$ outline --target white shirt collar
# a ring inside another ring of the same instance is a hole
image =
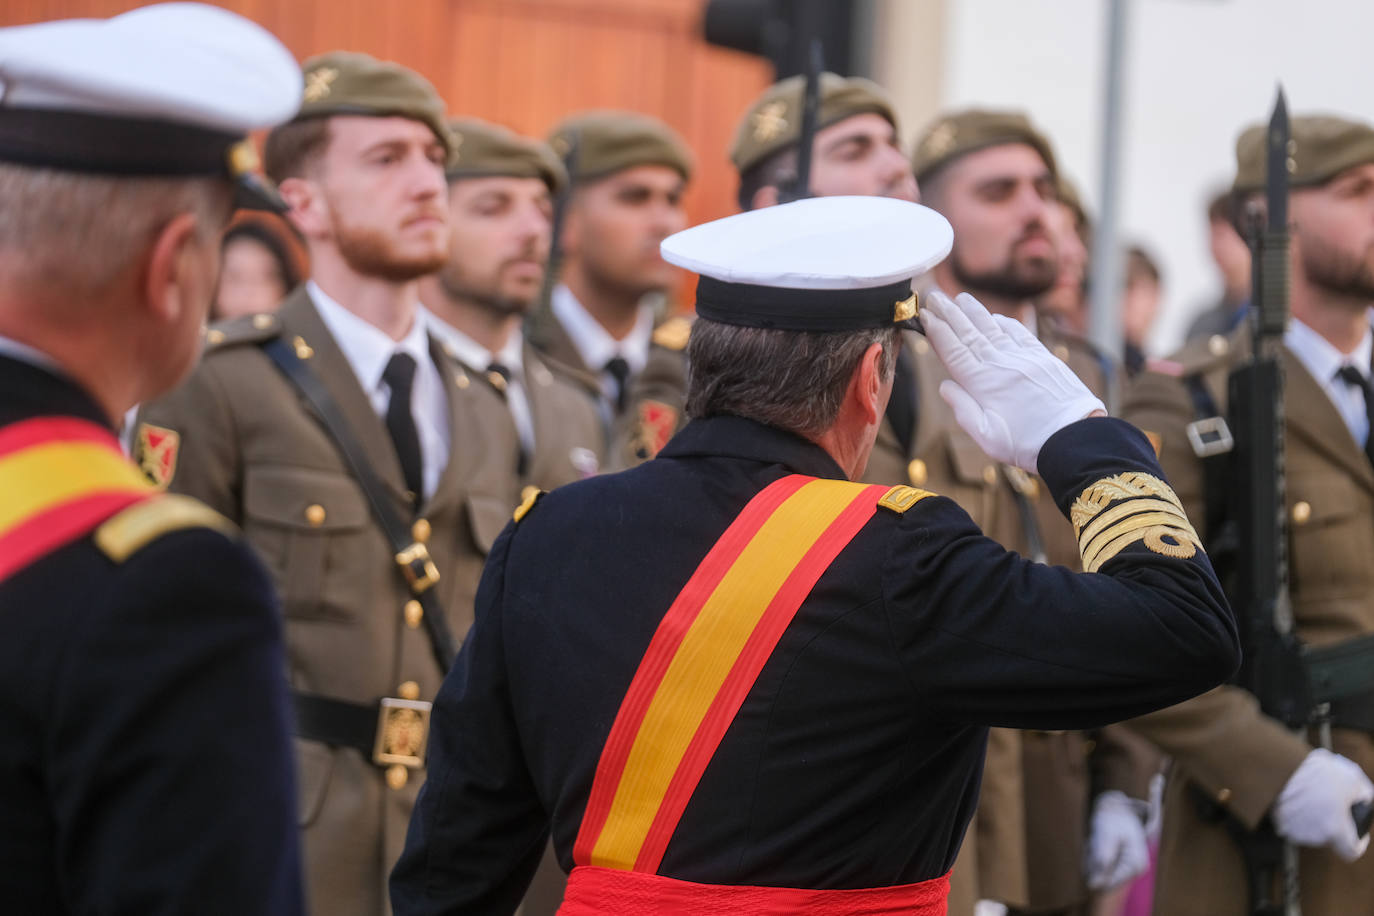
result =
[[[1284,343],[1299,359],[1316,380],[1323,384],[1329,383],[1343,365],[1350,364],[1366,378],[1370,376],[1371,358],[1374,353],[1374,335],[1369,327],[1365,328],[1363,336],[1353,352],[1348,355],[1342,353],[1325,338],[1296,318],[1292,318],[1285,332]]]
[[[625,339],[617,340],[587,311],[566,286],[560,284],[551,292],[551,310],[567,332],[587,367],[598,374],[613,357],[620,356],[626,361],[632,375],[642,372],[647,363],[654,324],[653,310],[641,304],[635,326]]]
[[[382,383],[382,374],[391,358],[398,351],[409,353],[420,367],[430,360],[426,321],[420,320],[418,308],[408,334],[399,341],[394,341],[383,331],[351,312],[323,291],[312,279],[307,282],[307,290],[321,317],[352,368],[364,390],[370,393],[376,391]]]
[[[491,363],[498,362],[509,370],[513,378],[523,377],[523,338],[519,330],[511,334],[503,348],[498,353],[492,353],[470,337],[422,306],[421,310],[435,335],[453,354],[460,361],[474,371],[485,373]]]

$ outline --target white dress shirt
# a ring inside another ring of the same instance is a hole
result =
[[[601,385],[605,405],[613,405],[617,396],[617,384],[613,376],[603,368],[616,356],[623,358],[628,365],[630,379],[642,372],[646,366],[654,327],[654,311],[647,305],[640,305],[635,326],[623,340],[616,340],[581,304],[566,286],[559,284],[551,293],[551,307],[555,316],[565,329],[586,366],[596,373]]]
[[[410,406],[419,437],[423,466],[423,499],[431,498],[449,458],[451,435],[448,406],[441,376],[429,351],[428,326],[418,306],[410,330],[400,341],[394,341],[384,332],[349,311],[310,280],[307,284],[307,291],[378,415],[384,422],[390,399],[390,389],[381,377],[393,354],[404,351],[415,360],[417,368],[413,382]]]
[[[1343,366],[1350,365],[1368,382],[1370,378],[1371,356],[1374,351],[1374,334],[1367,326],[1359,343],[1351,354],[1343,354],[1326,339],[1297,319],[1291,319],[1285,333],[1284,342],[1328,395],[1349,429],[1356,443],[1363,447],[1370,432],[1364,395],[1360,390],[1337,377],[1337,373]]]
[[[485,374],[492,363],[502,364],[510,373],[504,393],[506,402],[517,430],[522,449],[527,456],[534,452],[535,434],[528,392],[528,384],[523,364],[523,336],[517,329],[499,352],[493,353],[459,330],[425,309],[424,314],[434,334],[453,354],[458,360],[475,372]]]

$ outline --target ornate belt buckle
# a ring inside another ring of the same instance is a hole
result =
[[[427,745],[429,724],[432,704],[430,702],[387,697],[380,699],[376,737],[372,759],[379,766],[401,765],[409,769],[423,768]]]
[[[1190,422],[1186,429],[1188,439],[1196,455],[1201,459],[1229,452],[1234,448],[1234,440],[1225,418],[1220,416],[1215,416]]]
[[[440,580],[440,574],[425,545],[419,542],[414,542],[396,555],[395,559],[407,580],[413,593],[418,596]]]

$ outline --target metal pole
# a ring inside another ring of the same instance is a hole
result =
[[[1099,213],[1095,230],[1091,260],[1090,291],[1091,298],[1090,339],[1106,353],[1119,361],[1123,354],[1122,322],[1120,312],[1122,262],[1118,226],[1118,188],[1120,181],[1121,128],[1123,117],[1123,94],[1126,22],[1130,0],[1109,0],[1104,61],[1105,73],[1102,119]]]

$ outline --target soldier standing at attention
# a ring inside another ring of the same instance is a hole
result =
[[[108,20],[82,19],[0,29],[0,480],[0,849],[0,909],[22,914],[300,914],[303,907],[281,625],[267,573],[227,520],[194,500],[157,492],[120,450],[114,427],[132,406],[174,386],[195,363],[220,261],[220,237],[235,205],[271,206],[273,196],[252,173],[257,158],[245,134],[290,119],[299,102],[299,72],[289,52],[269,33],[232,13],[196,3],[146,7]]]
[[[1158,757],[1118,728],[1091,732],[1041,730],[995,734],[996,767],[988,766],[977,822],[980,848],[975,849],[978,897],[1005,902],[1017,913],[1078,915],[1088,903],[1090,889],[1117,886],[1149,865],[1142,813]],[[1025,325],[1101,399],[1110,403],[1115,367],[1087,343],[1036,312],[1035,299],[1051,289],[1061,269],[1051,221],[1059,204],[1057,165],[1049,141],[1022,115],[1016,112],[965,110],[939,116],[917,140],[912,163],[926,203],[949,219],[956,235],[952,253],[929,276],[942,290],[967,289],[992,311]],[[1034,475],[987,457],[936,402],[922,416],[917,452],[927,469],[953,466],[960,494],[982,483],[983,511],[976,517],[989,537],[1028,558],[1080,569],[1075,533],[1058,512],[1052,493]],[[934,360],[926,360],[917,381],[924,389],[939,388],[941,375]]]
[[[549,144],[567,164],[571,180],[559,243],[559,284],[553,288],[549,304],[532,318],[528,332],[531,343],[552,360],[570,369],[601,394],[600,407],[610,444],[609,461],[612,467],[627,466],[652,457],[672,433],[680,416],[680,394],[685,386],[684,350],[690,328],[685,318],[660,316],[648,299],[669,293],[680,275],[658,252],[663,239],[687,225],[682,199],[691,174],[691,155],[680,137],[660,120],[630,111],[594,111],[566,118],[550,133]],[[630,413],[631,388],[640,384],[648,386]]]
[[[1309,648],[1348,653],[1350,670],[1368,672],[1374,661],[1366,641],[1374,634],[1374,482],[1369,393],[1372,345],[1368,309],[1374,302],[1374,126],[1337,117],[1299,116],[1290,121],[1290,322],[1284,337],[1287,497],[1291,600],[1295,634]],[[1371,916],[1374,912],[1374,859],[1363,857],[1369,839],[1357,837],[1350,811],[1352,803],[1374,797],[1374,695],[1359,689],[1332,704],[1332,749],[1322,748],[1318,733],[1296,734],[1261,713],[1254,698],[1239,687],[1228,686],[1130,724],[1175,758],[1165,797],[1155,912],[1172,916],[1239,916],[1249,912],[1243,860],[1228,827],[1251,829],[1268,817],[1281,837],[1300,847],[1298,878],[1303,916]],[[1207,448],[1202,432],[1217,427],[1227,415],[1228,372],[1251,356],[1249,321],[1235,331],[1190,343],[1157,371],[1143,373],[1128,392],[1123,413],[1150,433],[1184,504],[1206,521],[1205,538],[1214,538],[1225,522],[1225,488],[1229,481],[1227,451]],[[1234,213],[1262,203],[1266,178],[1264,128],[1244,131],[1237,144]]]
[[[924,326],[952,377],[942,392],[990,456],[1039,472],[1081,529],[1088,576],[1027,561],[984,537],[953,501],[910,487],[855,483],[871,451],[890,391],[900,332],[918,313],[910,279],[949,251],[949,224],[919,204],[876,197],[809,198],[709,222],[665,240],[665,257],[700,272],[687,425],[654,461],[527,500],[497,543],[483,577],[474,632],[436,701],[433,778],[423,791],[391,889],[398,915],[508,912],[518,901],[550,830],[562,865],[571,871],[564,913],[899,913],[932,916],[945,911],[946,876],[975,803],[987,724],[1084,728],[1204,690],[1235,670],[1237,635],[1210,566],[1139,430],[1105,416],[1100,401],[1018,323],[993,317],[969,296],[925,303]],[[566,550],[570,531],[588,549]]]
[[[568,181],[562,163],[547,145],[519,136],[501,126],[470,118],[451,123],[454,149],[448,169],[451,239],[448,263],[439,273],[420,282],[420,296],[437,335],[471,376],[485,379],[505,401],[520,439],[519,470],[522,484],[546,490],[596,474],[606,442],[596,406],[601,393],[537,353],[525,339],[522,322],[536,300],[548,265],[553,198]]]
[[[304,100],[298,117],[268,135],[265,160],[309,249],[313,276],[274,312],[212,327],[202,363],[184,386],[147,409],[139,440],[163,443],[165,479],[173,490],[199,497],[241,525],[270,568],[283,603],[297,726],[304,856],[310,907],[321,916],[377,916],[386,912],[385,875],[398,854],[424,767],[429,702],[471,623],[474,589],[486,554],[516,498],[517,439],[508,414],[496,393],[455,366],[428,332],[419,307],[417,281],[448,261],[449,235],[444,168],[451,148],[442,102],[429,84],[411,70],[358,54],[337,51],[304,64]]]

